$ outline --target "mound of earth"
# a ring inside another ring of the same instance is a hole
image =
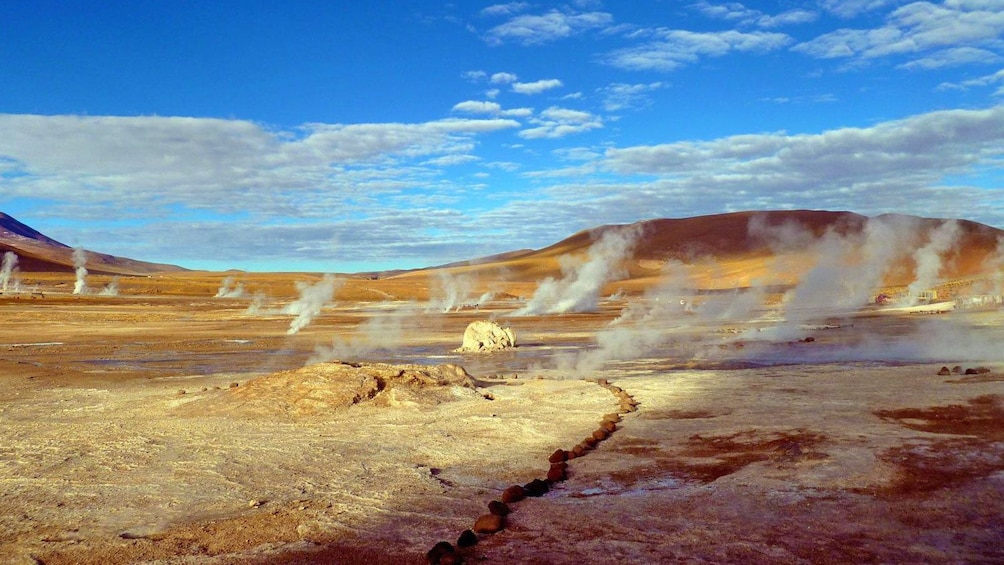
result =
[[[516,340],[515,335],[511,328],[503,328],[495,322],[483,320],[471,322],[465,330],[461,347],[454,351],[461,352],[489,352],[512,348],[516,346]]]
[[[294,370],[278,372],[254,379],[243,385],[225,389],[220,394],[202,398],[185,404],[180,410],[194,414],[221,413],[268,417],[304,417],[317,416],[363,404],[378,406],[432,405],[453,400],[466,399],[484,400],[485,396],[477,392],[475,381],[462,366],[450,364],[432,366],[420,365],[396,365],[377,363],[351,363],[335,361],[316,364]]]

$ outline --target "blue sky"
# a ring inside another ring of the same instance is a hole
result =
[[[97,251],[196,268],[343,272],[427,266],[522,248],[542,247],[584,228],[661,217],[684,217],[734,211],[802,208],[966,218],[1004,228],[1004,0],[913,2],[882,0],[732,3],[655,1],[481,2],[59,2],[9,0],[0,3],[0,210],[65,243]]]

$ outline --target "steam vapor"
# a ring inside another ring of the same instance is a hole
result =
[[[405,327],[408,320],[414,319],[414,313],[408,309],[399,309],[385,315],[374,316],[369,318],[358,326],[353,334],[346,338],[335,338],[329,346],[317,346],[313,354],[307,361],[307,365],[336,360],[344,360],[357,359],[375,352],[394,349],[402,344],[406,334]]]
[[[513,316],[523,316],[591,311],[597,308],[601,291],[604,285],[622,274],[621,264],[632,252],[640,234],[639,230],[635,228],[612,229],[604,233],[590,248],[585,263],[574,264],[567,257],[563,257],[562,269],[563,277],[559,280],[549,277],[540,283],[534,294],[526,305],[511,314]]]
[[[437,274],[437,284],[434,288],[434,293],[429,305],[430,310],[445,312],[456,311],[470,302],[470,297],[474,284],[473,278],[469,275],[463,274],[454,276],[445,270],[439,270]]]
[[[683,360],[752,360],[760,363],[783,358],[789,341],[819,329],[819,321],[850,316],[867,303],[899,261],[912,256],[917,266],[908,294],[909,301],[938,284],[944,256],[959,245],[961,230],[957,222],[945,222],[930,232],[928,243],[918,247],[920,223],[894,216],[870,219],[859,232],[844,235],[831,231],[818,238],[799,225],[784,225],[773,228],[755,220],[750,222],[750,235],[763,237],[777,253],[809,248],[819,260],[784,297],[774,313],[763,302],[767,289],[761,285],[746,291],[709,295],[696,305],[687,300],[695,293],[687,274],[688,266],[677,262],[666,263],[660,284],[624,309],[619,317],[597,334],[595,347],[556,359],[557,368],[583,374],[599,369],[609,362],[638,359],[658,350]],[[799,348],[800,361],[908,360],[923,361],[967,358],[985,360],[1001,359],[1003,353],[991,337],[967,331],[958,320],[949,315],[939,319],[919,319],[909,335],[890,337],[862,335],[860,340],[838,350],[821,348]],[[1000,241],[996,254],[986,260],[997,283],[1003,278],[999,268],[1004,265],[1004,241]],[[736,330],[719,334],[723,322],[738,325]],[[747,347],[731,347],[742,341]]]
[[[118,296],[119,292],[119,277],[112,277],[112,279],[106,287],[100,291],[99,295],[104,296]]]
[[[0,262],[0,289],[3,293],[12,292],[16,293],[20,292],[20,282],[17,276],[18,272],[17,264],[18,260],[18,256],[12,251],[8,251],[3,254],[2,262]]]
[[[310,324],[320,313],[323,307],[331,301],[334,293],[343,283],[330,275],[325,275],[322,280],[312,285],[304,282],[297,282],[296,286],[300,294],[299,299],[283,308],[283,313],[297,316],[291,322],[287,334],[290,335],[295,334]]]
[[[86,251],[82,248],[75,248],[72,255],[74,263],[76,277],[73,294],[77,295],[86,294],[88,291],[86,280],[88,273],[85,265],[87,260]]]
[[[215,296],[217,298],[241,298],[244,294],[244,288],[243,283],[238,282],[235,284],[234,278],[228,275],[222,282]]]

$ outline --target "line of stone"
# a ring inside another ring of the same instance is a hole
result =
[[[512,505],[530,497],[540,497],[547,493],[553,485],[568,479],[568,461],[584,456],[617,431],[623,416],[637,410],[638,402],[629,394],[621,388],[610,383],[605,379],[589,380],[606,389],[619,399],[618,411],[604,415],[598,428],[570,450],[557,449],[548,459],[550,467],[544,480],[537,478],[524,485],[514,485],[505,489],[498,500],[492,500],[488,505],[488,513],[478,518],[473,527],[461,533],[455,545],[447,541],[439,541],[426,554],[427,559],[431,565],[454,565],[463,563],[464,557],[470,557],[471,548],[479,542],[480,537],[497,533],[505,528],[506,518],[512,510]]]

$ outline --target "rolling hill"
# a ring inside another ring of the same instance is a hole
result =
[[[9,251],[16,253],[18,257],[18,268],[25,272],[73,272],[75,268],[72,248],[35,230],[4,213],[0,212],[0,256]],[[171,265],[153,263],[88,251],[86,266],[89,272],[96,274],[119,275],[144,275],[154,273],[184,271],[182,267]]]

